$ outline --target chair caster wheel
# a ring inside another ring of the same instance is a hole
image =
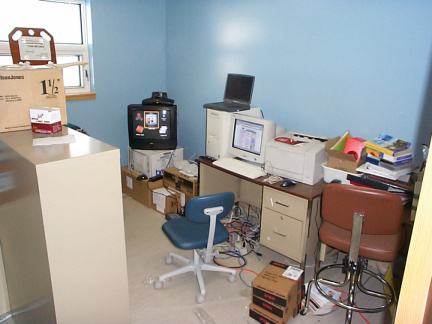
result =
[[[205,296],[199,293],[197,293],[196,296],[196,301],[198,304],[202,304],[205,300]]]
[[[236,281],[236,275],[231,275],[233,274],[229,275],[228,280],[231,284],[232,283]]]
[[[305,307],[300,310],[300,314],[303,316],[307,314],[308,309]]]
[[[164,282],[159,280],[156,280],[154,283],[154,288],[158,290],[162,288],[164,284]]]
[[[170,256],[167,256],[165,259],[166,264],[172,264],[173,260],[174,259]]]

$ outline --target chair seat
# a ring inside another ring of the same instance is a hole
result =
[[[174,219],[165,223],[162,227],[163,231],[175,246],[181,249],[188,250],[204,248],[207,246],[209,229],[209,224],[197,223],[189,221],[187,218],[181,218],[179,219]],[[216,222],[215,235],[213,244],[219,244],[228,240],[229,234],[227,230],[220,222]]]
[[[399,233],[390,235],[375,235],[361,234],[361,238],[359,251],[359,255],[366,258],[388,262],[394,261],[398,257],[398,253],[402,246],[403,231],[401,230]],[[321,226],[319,233],[320,240],[327,245],[347,253],[349,252],[350,246],[351,231],[343,229],[328,222],[324,222]]]

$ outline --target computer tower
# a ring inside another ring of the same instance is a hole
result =
[[[207,118],[206,141],[206,155],[217,159],[225,157],[231,157],[233,154],[228,153],[228,148],[231,144],[229,142],[233,115],[238,114],[261,117],[261,109],[258,107],[251,107],[249,110],[233,113],[215,110],[211,109],[207,109]]]

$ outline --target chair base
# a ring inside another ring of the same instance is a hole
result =
[[[311,286],[314,285],[320,294],[334,304],[346,310],[346,316],[345,323],[351,323],[353,312],[368,313],[374,313],[384,311],[392,305],[395,299],[394,291],[388,282],[376,274],[367,269],[367,260],[360,257],[358,262],[346,262],[342,264],[329,265],[320,269],[309,283],[305,306],[301,312],[302,316],[306,314],[309,306],[310,300]],[[372,297],[381,299],[385,301],[385,304],[381,306],[373,308],[358,307],[354,302],[356,288],[363,293]],[[326,294],[321,285],[324,285],[334,287],[344,287],[348,285],[348,299],[344,302],[338,301]],[[371,277],[380,282],[389,293],[382,293],[367,289],[363,285],[362,280],[363,274],[367,274]],[[345,272],[345,277],[343,281],[338,282],[324,278],[324,273],[329,270],[338,268]]]
[[[154,285],[156,289],[161,289],[163,286],[165,280],[174,276],[188,272],[194,272],[197,278],[198,283],[199,287],[199,293],[197,293],[196,298],[197,303],[204,303],[206,291],[203,278],[202,271],[207,271],[226,272],[231,274],[228,278],[229,282],[234,282],[236,279],[236,270],[212,264],[205,263],[200,256],[200,250],[194,250],[194,258],[192,259],[173,253],[169,253],[166,259],[166,263],[168,264],[172,263],[172,258],[175,258],[187,265],[181,267],[163,275],[159,276]]]

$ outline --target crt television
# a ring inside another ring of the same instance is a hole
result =
[[[261,164],[265,163],[265,151],[266,143],[275,138],[276,134],[276,122],[258,117],[237,114],[233,117],[230,141],[231,145],[228,149],[228,152],[239,158],[247,161]]]
[[[132,104],[128,106],[128,123],[129,145],[132,149],[155,150],[169,150],[176,149],[177,145],[177,105],[171,105],[164,106],[160,105],[148,105]]]

